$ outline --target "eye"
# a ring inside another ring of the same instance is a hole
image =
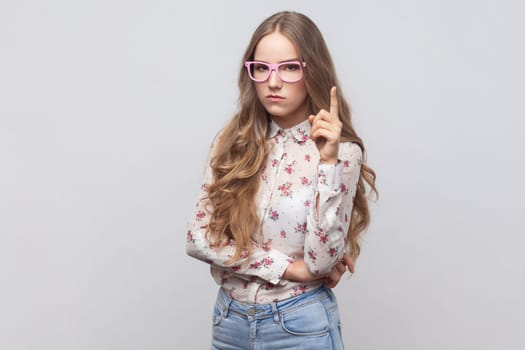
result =
[[[256,71],[263,72],[268,70],[268,66],[266,64],[260,63],[254,63],[254,70]]]
[[[295,63],[286,63],[285,66],[285,70],[290,71],[295,71],[300,69],[300,68],[299,64]]]

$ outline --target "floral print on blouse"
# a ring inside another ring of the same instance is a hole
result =
[[[262,229],[253,235],[257,243],[249,257],[243,255],[242,259],[232,264],[228,264],[235,251],[234,243],[222,248],[211,247],[205,236],[209,215],[205,208],[208,184],[212,181],[212,172],[208,160],[201,191],[188,227],[186,243],[186,250],[189,255],[210,264],[213,279],[237,301],[249,303],[269,303],[289,298],[316,288],[323,282],[300,283],[284,280],[282,276],[290,263],[302,258],[313,274],[326,274],[342,258],[346,244],[346,237],[362,159],[362,153],[359,145],[349,142],[340,143],[338,164],[320,164],[319,152],[314,141],[310,139],[310,123],[306,120],[290,129],[281,129],[272,120],[269,125],[268,141],[271,148],[266,164],[260,172],[260,185],[256,199]],[[316,208],[317,196],[320,201]]]

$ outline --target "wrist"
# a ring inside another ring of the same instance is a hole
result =
[[[292,281],[294,280],[294,262],[290,262],[288,265],[288,266],[284,272],[282,278],[287,280]]]

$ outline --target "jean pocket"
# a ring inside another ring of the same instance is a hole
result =
[[[291,311],[285,312],[281,314],[281,326],[288,334],[303,336],[317,336],[329,333],[330,325],[325,309],[321,302],[316,302],[301,307]]]

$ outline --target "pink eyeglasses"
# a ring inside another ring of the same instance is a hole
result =
[[[306,67],[306,63],[298,61],[291,61],[273,64],[257,61],[246,61],[244,64],[248,71],[249,77],[256,82],[264,82],[268,80],[272,71],[275,71],[280,79],[284,82],[293,83],[302,79],[303,67]]]

